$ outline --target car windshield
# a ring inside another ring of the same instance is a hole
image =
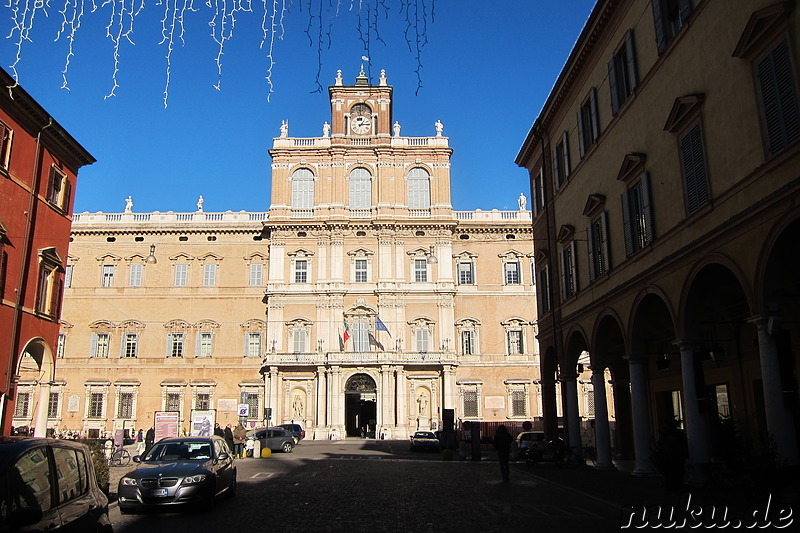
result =
[[[436,438],[434,434],[430,432],[416,432],[414,435],[415,438],[428,438],[432,439]]]
[[[185,441],[172,441],[174,442],[161,443],[157,444],[144,456],[143,460],[148,461],[166,461],[207,460],[211,458],[211,444],[207,442]]]

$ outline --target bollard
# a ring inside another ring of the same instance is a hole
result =
[[[272,453],[270,448],[268,447],[266,447],[261,450],[261,458],[267,458],[271,457]]]

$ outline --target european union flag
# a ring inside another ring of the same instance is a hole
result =
[[[382,331],[380,330],[386,331],[389,335],[391,338],[391,334],[386,326],[376,314],[376,331]]]

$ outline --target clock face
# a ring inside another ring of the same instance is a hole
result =
[[[371,129],[372,124],[371,111],[367,105],[363,104],[357,104],[351,109],[350,116],[350,126],[353,133],[360,134],[368,133]]]

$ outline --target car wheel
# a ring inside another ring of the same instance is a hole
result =
[[[282,446],[282,451],[285,453],[291,453],[293,450],[294,445],[290,442],[286,441]]]
[[[212,511],[214,508],[216,500],[216,487],[214,483],[209,488],[209,493],[201,504],[203,511],[208,512]]]
[[[234,472],[234,477],[232,481],[232,482],[227,490],[226,494],[228,497],[232,497],[236,496],[237,488],[237,482],[236,475]]]

